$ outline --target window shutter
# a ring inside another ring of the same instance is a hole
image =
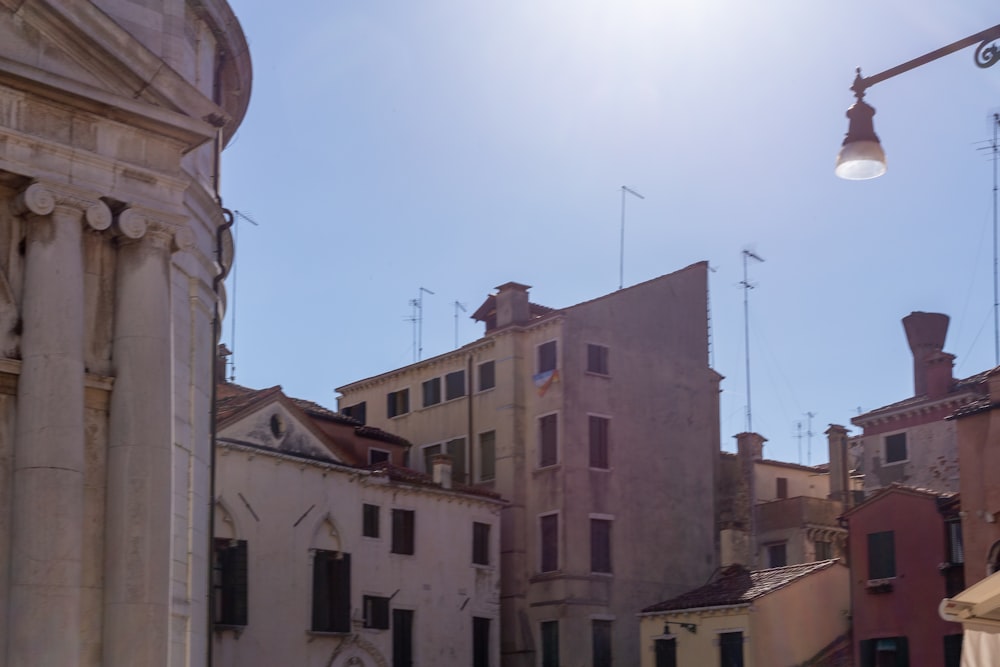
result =
[[[232,602],[231,617],[228,622],[234,625],[247,625],[248,621],[248,558],[247,541],[240,540],[229,550],[230,564],[230,580],[225,584],[232,594]]]

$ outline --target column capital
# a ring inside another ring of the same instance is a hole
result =
[[[118,212],[114,221],[119,243],[127,243],[145,239],[156,247],[167,248],[172,251],[190,251],[195,245],[193,232],[184,225],[184,220],[175,215],[142,207],[130,206]]]
[[[61,185],[36,180],[23,189],[14,199],[13,210],[15,214],[22,215],[47,216],[55,212],[57,208],[67,208],[82,214],[90,228],[101,231],[110,227],[112,220],[111,212],[108,206],[95,194]]]

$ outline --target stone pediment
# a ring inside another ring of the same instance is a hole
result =
[[[186,142],[192,147],[213,136],[216,128],[232,120],[224,110],[111,17],[92,3],[75,0],[0,0],[0,83],[50,99],[71,101],[75,105],[115,118],[127,118],[130,123],[158,131]]]

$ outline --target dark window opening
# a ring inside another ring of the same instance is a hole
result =
[[[413,661],[413,637],[414,615],[413,610],[393,609],[392,614],[393,653],[392,660],[393,667],[412,667]]]
[[[542,667],[561,667],[559,655],[559,632],[558,621],[546,621],[541,623]]]
[[[403,389],[398,391],[387,393],[387,415],[389,419],[409,412],[409,389]]]
[[[490,667],[490,618],[473,617],[473,667]]]
[[[489,565],[490,559],[490,524],[475,522],[473,524],[473,550],[472,563],[480,565]]]
[[[594,416],[589,416],[589,464],[591,468],[604,469],[610,469],[609,458],[609,428],[610,420],[606,418]]]
[[[341,409],[341,414],[352,418],[363,424],[366,424],[366,402],[360,402],[360,403],[350,406],[345,407]]]
[[[248,575],[247,542],[243,540],[232,540],[224,538],[215,538],[213,544],[213,620],[215,624],[243,626],[247,625],[248,611]]]
[[[350,632],[350,555],[340,552],[320,550],[314,552],[312,603],[312,630],[322,632]]]
[[[776,480],[776,497],[779,499],[788,499],[788,479],[783,477],[778,477]]]
[[[408,555],[413,555],[415,551],[415,514],[413,510],[392,509],[392,544],[391,549],[392,553]]]
[[[668,639],[659,639],[655,640],[655,667],[677,667],[677,658],[676,639],[670,638]]]
[[[363,504],[363,536],[377,538],[380,536],[380,507],[376,505]]]
[[[495,361],[488,361],[479,365],[478,370],[479,381],[478,390],[483,391],[491,389],[495,386]]]
[[[891,578],[896,576],[894,549],[894,531],[885,531],[868,534],[868,580]]]
[[[426,407],[441,403],[441,382],[440,378],[433,378],[422,383],[423,401],[423,406]]]
[[[450,440],[446,443],[446,453],[452,458],[452,472],[451,474],[453,482],[461,483],[465,483],[467,479],[466,468],[466,441],[464,437]]]
[[[609,375],[609,367],[608,358],[609,348],[603,345],[587,344],[587,371],[593,373],[604,375]]]
[[[539,418],[539,466],[543,467],[555,465],[558,459],[558,452],[557,445],[558,431],[557,416],[552,414]]]
[[[611,521],[602,519],[591,519],[590,523],[591,529],[591,571],[597,573],[612,573],[611,554]]]
[[[863,640],[859,641],[860,667],[909,667],[908,648],[908,642],[906,637],[891,637]]]
[[[773,568],[778,567],[783,567],[788,564],[787,555],[787,543],[771,544],[767,547],[769,567]]]
[[[363,626],[367,628],[382,629],[389,629],[389,606],[390,598],[386,597],[370,596],[363,596]]]
[[[538,364],[537,368],[538,374],[557,369],[557,365],[556,352],[557,352],[556,341],[550,341],[538,346]]]
[[[743,658],[743,633],[739,631],[735,632],[727,632],[719,633],[720,667],[743,667],[744,663]]]
[[[611,621],[601,620],[592,620],[592,663],[593,667],[612,667],[612,645],[611,636],[612,626]]]
[[[885,439],[885,462],[888,463],[903,461],[907,459],[907,449],[906,432],[887,436]]]
[[[479,464],[480,468],[479,477],[479,481],[489,481],[495,479],[495,467],[496,457],[495,444],[496,436],[495,431],[491,431],[480,434],[479,439]]]
[[[822,560],[827,560],[833,558],[833,552],[832,543],[828,541],[817,541],[815,544],[815,560],[819,561]]]
[[[556,571],[558,567],[558,515],[552,514],[540,517],[541,549],[541,572],[547,572]]]
[[[465,370],[448,373],[445,377],[445,400],[452,400],[466,395],[465,374]]]
[[[390,459],[390,453],[387,451],[372,448],[368,450],[369,465],[384,462],[388,462]]]

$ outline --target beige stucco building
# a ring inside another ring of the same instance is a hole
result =
[[[529,302],[528,286],[508,282],[486,300],[473,317],[487,326],[484,337],[453,352],[340,387],[340,410],[365,415],[367,422],[413,441],[410,464],[421,470],[438,451],[453,455],[455,477],[495,490],[510,503],[503,511],[501,663],[509,666],[638,664],[635,610],[703,582],[716,567],[717,539],[714,524],[714,480],[718,457],[718,375],[708,365],[707,264],[702,262],[665,276],[571,307],[555,310]]]
[[[225,0],[0,0],[0,665],[163,667],[207,664],[209,647],[208,582],[213,325],[220,273],[216,247],[225,219],[216,192],[218,153],[242,119],[250,94],[250,61],[242,31]]]
[[[851,664],[849,635],[850,615],[849,570],[836,559],[749,572],[739,564],[726,567],[707,584],[677,597],[648,607],[640,613],[640,667],[675,667],[679,665],[742,667],[792,667],[805,664],[828,667]]]

